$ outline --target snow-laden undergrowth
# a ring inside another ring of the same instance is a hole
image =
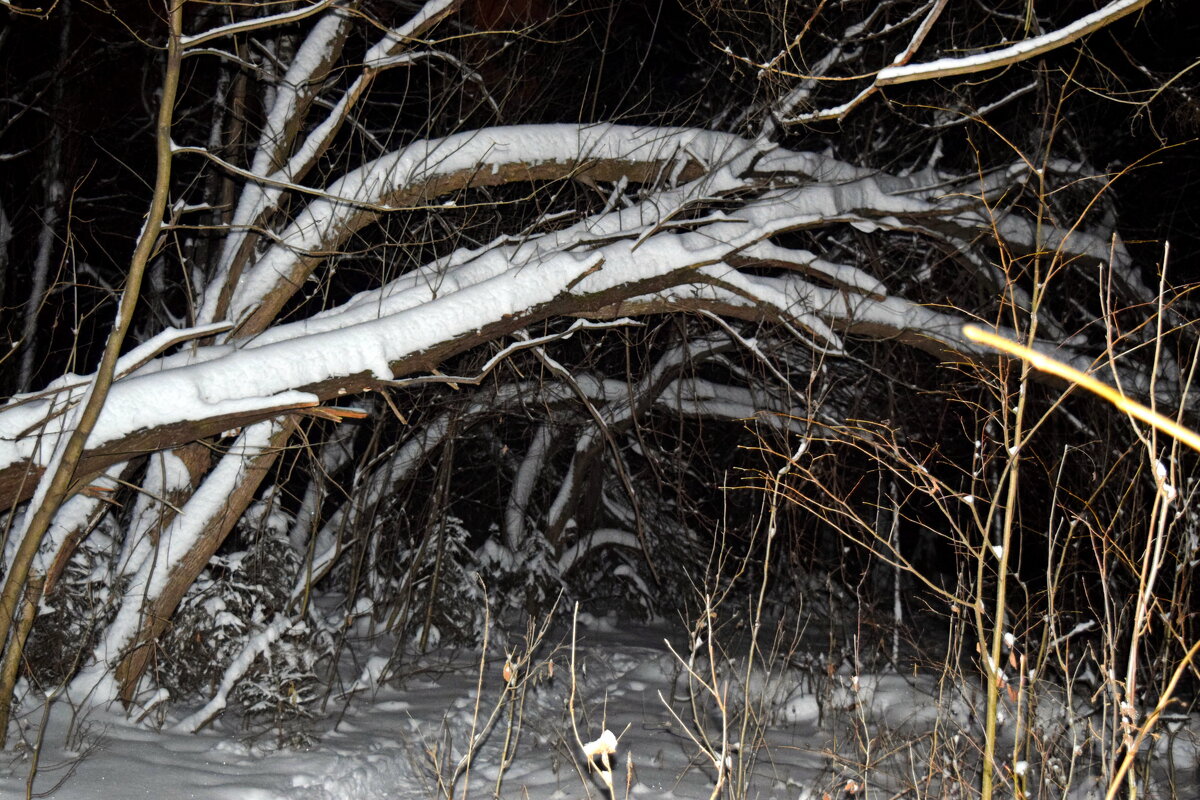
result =
[[[34,791],[45,791],[64,780],[53,797],[69,800],[132,797],[274,800],[423,800],[449,796],[449,782],[457,772],[454,795],[517,797],[535,800],[607,796],[595,770],[589,773],[568,719],[573,705],[581,737],[591,741],[610,729],[619,740],[614,772],[619,797],[706,798],[716,778],[697,750],[693,736],[718,736],[722,723],[749,734],[728,756],[744,760],[743,783],[728,787],[729,796],[813,800],[829,797],[941,796],[976,770],[980,701],[978,689],[940,671],[937,662],[913,662],[902,671],[883,666],[855,671],[850,650],[828,651],[828,630],[812,626],[769,665],[754,668],[745,682],[745,655],[721,659],[717,669],[730,700],[725,721],[707,696],[687,688],[686,672],[666,644],[686,648],[687,634],[665,623],[632,627],[617,618],[583,615],[577,636],[573,703],[569,628],[555,625],[526,664],[528,675],[505,675],[505,665],[522,656],[523,636],[512,635],[481,660],[478,652],[439,649],[410,660],[402,673],[382,680],[391,641],[377,640],[378,656],[343,667],[345,692],[331,695],[322,718],[312,721],[312,741],[301,749],[279,748],[270,730],[243,727],[237,716],[222,717],[196,736],[171,731],[181,710],[147,714],[142,723],[96,711],[78,720],[60,697],[49,710],[30,709],[19,719],[23,738],[0,785],[0,799],[23,797],[34,744],[42,745]],[[1053,758],[1042,760],[1035,746],[1028,765],[1032,797],[1081,800],[1098,796],[1085,703],[1065,704],[1060,690],[1040,693],[1030,737]],[[1200,715],[1194,714],[1183,730],[1148,744],[1153,753],[1149,796],[1187,798],[1199,790],[1191,769],[1200,753]],[[464,765],[468,741],[498,709],[498,721]],[[1017,744],[1017,719],[1008,719],[1006,744]],[[1172,763],[1175,770],[1174,796],[1165,792]],[[693,664],[701,675],[711,668],[701,660]]]

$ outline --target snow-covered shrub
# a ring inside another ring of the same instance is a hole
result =
[[[442,643],[475,643],[481,638],[483,627],[483,592],[476,576],[479,568],[469,544],[472,534],[458,517],[447,514],[426,534],[407,543],[397,551],[395,562],[404,573],[391,579],[398,604],[393,613],[393,631],[404,631],[406,636],[427,646]]]
[[[286,613],[292,588],[302,566],[301,557],[289,545],[286,534],[291,519],[266,500],[249,509],[231,540],[232,545],[250,545],[250,549],[216,555],[183,599],[161,649],[156,677],[159,684],[177,698],[203,699],[214,691],[229,664],[276,613]],[[309,736],[297,724],[310,716],[310,707],[320,694],[315,665],[332,654],[333,644],[330,633],[301,623],[276,640],[245,676],[233,694],[250,723],[267,720],[277,732],[280,745],[307,745]]]
[[[119,598],[121,592],[113,590],[110,569],[116,547],[114,536],[118,521],[106,513],[92,532],[81,541],[67,563],[51,592],[43,599],[25,647],[25,662],[29,667],[32,680],[46,691],[59,685],[71,677],[73,670],[94,645],[102,628],[111,616],[114,598]]]
[[[310,626],[301,624],[294,626],[282,637],[274,642],[243,681],[238,684],[234,696],[244,711],[246,728],[253,730],[264,726],[274,732],[278,747],[305,748],[316,742],[306,723],[313,717],[315,707],[321,696],[321,687],[316,670],[319,662],[328,654],[328,649],[319,645],[328,643],[328,636],[315,636]]]
[[[489,600],[496,616],[503,617],[513,613],[535,617],[549,610],[559,595],[561,586],[549,542],[540,531],[532,530],[520,541],[515,552],[505,545],[496,530],[477,551],[479,572],[486,584]]]

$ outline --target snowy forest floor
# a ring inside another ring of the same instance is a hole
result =
[[[77,720],[66,701],[24,711],[17,721],[25,742],[2,768],[0,799],[25,797],[38,735],[43,737],[31,795],[69,799],[146,797],[329,800],[444,797],[470,738],[497,709],[497,721],[457,780],[453,797],[607,798],[597,770],[589,773],[571,726],[571,631],[560,625],[546,635],[521,674],[506,665],[505,651],[518,656],[526,643],[519,636],[493,642],[481,666],[480,652],[440,650],[406,660],[401,676],[375,685],[393,645],[381,637],[371,642],[376,656],[343,657],[346,692],[331,694],[323,718],[306,722],[311,747],[279,748],[277,732],[224,715],[196,736],[170,730],[190,709],[173,707],[163,716],[152,710],[139,725],[120,715],[93,714]],[[957,796],[950,784],[959,779],[971,784],[980,735],[970,691],[930,668],[878,668],[856,676],[846,663],[832,669],[819,653],[828,647],[827,631],[809,630],[792,645],[788,666],[754,670],[744,690],[739,657],[729,660],[721,685],[728,690],[729,762],[736,769],[744,757],[744,781],[734,775],[726,796],[799,800],[852,797],[876,800]],[[596,742],[607,727],[619,738],[612,771],[616,797],[708,798],[713,792],[715,769],[694,741],[696,716],[719,750],[722,720],[700,690],[695,715],[670,646],[686,654],[687,631],[668,623],[623,628],[615,618],[580,615],[574,658],[574,707],[582,741]],[[1153,742],[1152,777],[1141,798],[1200,798],[1196,763],[1200,748],[1200,716],[1193,714],[1180,731]],[[1084,746],[1077,751],[1066,791],[1038,788],[1040,771],[1065,768],[1032,761],[1027,778],[1030,797],[1102,798]],[[1031,738],[1047,747],[1087,739],[1088,719],[1045,700]],[[746,705],[752,709],[747,748],[736,748]]]

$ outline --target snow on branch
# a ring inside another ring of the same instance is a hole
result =
[[[365,55],[364,62],[368,67],[376,67],[387,61],[397,50],[409,44],[412,39],[456,10],[461,4],[462,0],[428,0],[406,23],[386,33]]]
[[[243,187],[222,249],[215,276],[209,281],[207,294],[201,306],[200,318],[210,320],[223,316],[233,292],[231,277],[240,273],[241,263],[250,257],[250,247],[255,240],[250,231],[263,225],[270,212],[277,209],[286,189],[293,189],[328,147],[374,79],[385,68],[400,63],[395,57],[416,37],[457,9],[461,0],[429,0],[407,23],[389,31],[371,48],[358,76],[333,104],[325,118],[311,125],[297,145],[306,111],[317,100],[322,80],[340,51],[349,28],[350,15],[335,10],[314,25],[306,37],[278,87],[247,176],[253,179]],[[211,152],[203,151],[208,158],[216,157]]]
[[[694,377],[673,381],[657,400],[657,405],[684,415],[731,421],[744,420],[759,420],[773,427],[802,434],[806,428],[799,418],[809,412],[790,407],[778,397],[773,397],[759,387],[743,387]]]
[[[248,638],[242,649],[226,667],[217,691],[205,706],[178,722],[172,729],[180,732],[195,733],[200,730],[225,709],[230,693],[241,679],[251,668],[256,660],[267,653],[275,642],[297,624],[286,614],[276,614],[270,623]]]
[[[274,100],[259,136],[259,143],[250,166],[250,173],[265,176],[279,167],[295,134],[288,129],[296,127],[304,111],[315,96],[347,31],[349,15],[335,12],[326,15],[315,24],[298,49],[285,74],[275,87]]]
[[[891,64],[878,72],[874,80],[849,100],[837,105],[797,114],[792,111],[810,96],[814,85],[839,58],[844,45],[839,44],[818,66],[818,74],[804,77],[799,86],[780,102],[776,116],[785,125],[804,124],[828,120],[841,120],[881,88],[892,85],[981,72],[996,69],[1026,60],[1066,45],[1144,7],[1151,0],[1114,0],[1102,8],[1058,30],[1014,43],[1008,46],[969,56],[941,58],[930,62],[913,64],[909,62],[928,34],[946,5],[946,0],[935,0],[905,49],[896,55]]]
[[[852,100],[838,106],[814,112],[782,117],[783,124],[792,124],[845,118],[851,111],[877,91],[881,84],[878,80],[859,92]],[[924,18],[910,39],[908,46],[894,58],[893,64],[897,66],[907,64],[925,39],[947,4],[949,0],[934,0]],[[794,91],[787,99],[781,108],[781,115],[786,115],[805,94]],[[810,86],[815,82],[809,78],[801,86]]]
[[[510,551],[517,552],[521,542],[525,535],[525,524],[527,512],[537,480],[546,462],[553,440],[553,430],[550,425],[544,423],[538,426],[514,477],[513,486],[505,509],[503,530],[505,543]]]
[[[529,125],[486,129],[455,134],[439,139],[418,141],[357,168],[325,187],[329,197],[310,202],[257,264],[241,276],[229,314],[242,331],[256,332],[264,330],[318,261],[356,231],[375,219],[381,207],[397,211],[429,207],[434,198],[470,187],[498,185],[515,181],[549,180],[587,172],[602,180],[655,180],[665,173],[706,170],[727,156],[732,149],[744,150],[748,144],[737,136],[693,129],[644,128],[614,125]],[[209,320],[216,309],[216,297],[211,291],[199,318]]]
[[[640,540],[636,534],[625,530],[609,528],[599,528],[586,535],[564,550],[558,561],[557,575],[566,575],[580,559],[585,557],[594,550],[604,547],[619,546],[634,550],[641,549]]]
[[[334,0],[319,0],[311,5],[303,5],[298,8],[265,17],[231,23],[214,28],[202,33],[182,36],[180,42],[183,47],[191,48],[219,38],[236,35],[273,26],[296,22],[318,13],[333,5]]]
[[[729,135],[696,130],[603,126],[547,125],[489,129],[413,144],[344,176],[328,187],[335,195],[389,202],[430,192],[451,174],[468,186],[481,181],[556,178],[604,166],[605,179],[661,180],[662,175],[690,170],[694,177],[646,192],[644,200],[597,214],[563,228],[458,250],[312,317],[267,328],[253,338],[157,358],[115,383],[89,443],[89,469],[99,470],[134,453],[163,449],[343,395],[378,389],[415,372],[425,372],[454,354],[555,316],[614,318],[633,314],[702,309],[789,325],[832,353],[841,350],[841,332],[893,337],[951,359],[978,351],[958,332],[959,319],[890,294],[886,285],[856,265],[836,263],[782,243],[785,233],[838,226],[919,234],[949,251],[968,252],[982,229],[1017,250],[1046,249],[1103,260],[1113,248],[1096,233],[1042,226],[1039,242],[1033,222],[1015,214],[996,216],[941,176],[923,173],[900,177],[864,170],[818,154],[792,152]],[[362,221],[362,210],[324,197],[307,204],[284,235],[242,279],[233,313],[266,326],[311,269]],[[62,433],[73,392],[15,400],[0,410],[0,500],[18,499]]]
[[[1106,6],[1058,30],[1018,42],[1002,48],[971,56],[943,58],[930,62],[889,66],[878,73],[875,85],[884,86],[978,72],[999,68],[1043,54],[1074,41],[1144,7],[1151,0],[1114,0]]]
[[[254,458],[265,452],[281,429],[279,421],[269,420],[245,430],[192,496],[182,511],[162,533],[153,557],[147,557],[134,568],[116,618],[96,645],[88,662],[72,682],[72,687],[79,697],[90,697],[101,703],[117,699],[118,689],[111,672],[113,664],[125,656],[138,633],[144,606],[153,604],[166,588],[176,560],[188,554],[211,520],[225,513],[229,497],[243,481],[247,467]]]

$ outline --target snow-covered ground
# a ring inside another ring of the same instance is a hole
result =
[[[615,797],[709,798],[717,772],[697,741],[702,728],[714,753],[725,749],[733,796],[780,799],[942,797],[942,782],[969,773],[979,740],[971,698],[930,670],[880,671],[859,675],[808,650],[822,639],[798,643],[787,666],[754,671],[745,690],[740,658],[721,679],[729,725],[722,745],[722,717],[702,689],[694,708],[679,677],[679,662],[664,640],[686,653],[687,635],[680,625],[659,624],[627,629],[613,619],[581,616],[574,653],[574,699],[569,628],[552,628],[526,663],[523,636],[492,642],[487,659],[468,651],[441,651],[405,659],[397,677],[377,683],[391,644],[378,639],[375,656],[347,664],[346,692],[329,697],[325,718],[310,725],[316,743],[306,749],[278,748],[275,731],[248,730],[227,715],[195,736],[170,731],[189,709],[173,707],[164,717],[152,709],[139,725],[121,714],[73,719],[70,704],[60,700],[46,710],[26,707],[18,719],[21,743],[6,752],[0,799],[25,797],[36,742],[43,737],[32,793],[73,800],[138,797],[327,800],[447,797],[455,772],[454,798],[501,796],[542,800],[609,796],[599,770],[587,768],[580,744],[601,751],[606,729],[619,740],[611,762]],[[1152,784],[1148,797],[1200,798],[1196,777],[1200,725],[1195,714],[1181,732],[1155,741],[1155,773],[1164,777],[1171,766],[1166,751],[1173,746],[1175,795],[1162,779]],[[1088,735],[1088,718],[1045,701],[1034,740]],[[1086,746],[1075,767],[1069,797],[1101,797],[1084,767]],[[469,764],[464,758],[473,731],[486,733]],[[1037,795],[1037,765],[1027,773],[1031,795]],[[696,660],[697,672],[707,678],[703,659]],[[569,719],[573,705],[579,739]]]

